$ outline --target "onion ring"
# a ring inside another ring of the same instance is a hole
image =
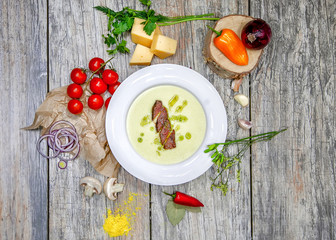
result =
[[[65,169],[67,165],[67,161],[75,160],[79,154],[80,150],[79,137],[75,128],[74,125],[69,122],[64,120],[60,120],[52,124],[49,129],[49,132],[45,134],[40,137],[37,143],[37,149],[40,154],[44,157],[48,159],[55,158],[60,158],[58,165],[62,170],[64,168],[60,164],[65,163],[64,167]],[[46,139],[48,147],[52,149],[53,153],[53,156],[48,156],[43,153],[40,148],[41,142]],[[77,150],[72,157],[68,158],[63,157],[61,154],[66,153],[74,152],[72,151]],[[65,124],[71,127],[67,127],[56,129],[55,127],[60,124]]]
[[[56,134],[55,139],[55,144],[57,148],[63,152],[70,152],[76,148],[78,144],[78,138],[72,135],[62,135],[59,137],[58,138],[58,134]],[[73,141],[64,145],[61,145],[60,137],[61,138],[63,137],[72,138],[73,140]],[[75,141],[74,143],[72,142]],[[68,148],[65,148],[66,147]]]
[[[51,125],[50,130],[49,128],[49,132],[52,132],[55,126],[60,124],[64,124],[69,125],[76,133],[76,130],[73,124],[69,122],[64,120],[59,120],[61,121],[58,121]]]
[[[53,135],[49,134],[44,134],[46,135],[41,136],[38,141],[37,144],[37,149],[40,154],[44,157],[50,159],[50,158],[54,158],[58,156],[60,152],[60,150],[54,149],[53,150],[55,154],[55,155],[52,156],[48,156],[43,153],[42,152],[40,149],[40,145],[43,139],[51,137],[53,137]]]
[[[61,160],[58,162],[58,167],[63,170],[64,169],[67,167],[67,161]]]
[[[71,129],[69,128],[63,128],[65,129],[60,129],[54,130],[49,134],[51,134],[55,136],[59,133],[62,133],[62,136],[58,137],[58,139],[62,138],[65,135],[72,135],[78,138],[77,133]],[[61,145],[63,147],[67,146],[71,144],[76,140],[73,138],[72,137],[70,142],[69,143],[69,138],[66,138],[66,143]],[[48,144],[51,148],[54,143],[54,139],[52,138],[48,138]]]

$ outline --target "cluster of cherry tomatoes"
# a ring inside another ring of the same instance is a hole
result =
[[[120,84],[118,81],[119,77],[117,73],[113,70],[109,69],[104,69],[106,64],[103,59],[97,57],[90,60],[89,64],[89,68],[92,73],[92,76],[90,77],[89,88],[93,94],[88,98],[87,103],[89,108],[96,110],[100,109],[104,104],[104,98],[100,95],[108,91],[112,96]],[[79,99],[83,93],[83,89],[81,85],[85,83],[87,79],[87,75],[85,70],[78,68],[74,68],[70,75],[71,80],[74,82],[68,86],[67,91],[68,96],[72,98],[68,104],[68,110],[73,114],[80,114],[83,109],[83,103]],[[106,110],[112,97],[106,98],[105,104]],[[99,75],[97,76],[93,75],[95,74]]]

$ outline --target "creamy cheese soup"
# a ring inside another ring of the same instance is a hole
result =
[[[185,160],[195,153],[202,143],[205,135],[206,127],[206,120],[203,108],[194,95],[182,88],[171,85],[164,85],[150,88],[139,95],[131,105],[127,115],[126,126],[129,140],[135,151],[145,159],[160,164],[174,164]],[[168,116],[172,127],[175,131],[176,148],[170,149],[164,149],[160,141],[159,133],[156,132],[155,125],[152,119],[152,108],[156,100],[161,100],[163,105],[168,111]]]

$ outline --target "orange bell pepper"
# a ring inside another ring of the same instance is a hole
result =
[[[233,31],[229,29],[224,29],[220,32],[208,26],[213,32],[217,34],[217,36],[214,40],[214,44],[229,60],[238,65],[243,66],[248,64],[248,55],[246,49],[241,40],[234,31]]]

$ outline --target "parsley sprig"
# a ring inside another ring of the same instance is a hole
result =
[[[112,55],[118,53],[127,53],[131,51],[126,47],[127,41],[123,39],[123,33],[130,31],[133,25],[135,16],[137,18],[144,19],[144,30],[149,36],[155,29],[157,24],[160,26],[166,26],[180,23],[188,21],[199,20],[220,20],[217,18],[209,17],[215,14],[190,15],[186,16],[170,17],[164,16],[160,14],[156,14],[154,10],[151,9],[151,0],[138,0],[147,8],[144,10],[135,10],[128,7],[123,8],[122,10],[117,12],[107,7],[103,6],[99,6],[93,7],[97,10],[102,12],[106,14],[108,18],[108,30],[107,34],[103,34],[104,42],[111,49],[107,50],[108,54]]]
[[[250,146],[255,143],[268,141],[280,133],[285,131],[288,129],[281,129],[283,130],[269,132],[256,135],[236,140],[230,141],[223,143],[215,143],[207,146],[209,147],[203,152],[208,153],[212,152],[211,158],[213,163],[216,170],[216,176],[210,180],[212,181],[211,190],[217,188],[221,190],[224,196],[227,194],[228,188],[228,180],[231,173],[231,169],[237,166],[236,174],[236,178],[239,183],[240,181],[240,169],[241,159],[247,150],[250,149]],[[236,145],[234,144],[238,145],[238,152],[234,154],[230,154],[228,150],[229,146]]]

